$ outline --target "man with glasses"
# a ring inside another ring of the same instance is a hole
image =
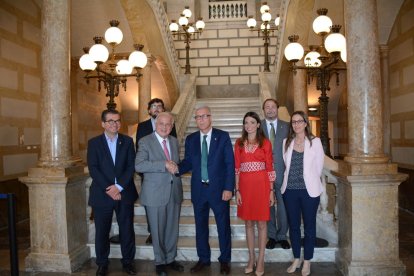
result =
[[[275,190],[276,202],[275,206],[270,206],[270,220],[268,223],[268,237],[269,239],[266,245],[266,249],[274,249],[277,243],[279,243],[283,249],[289,249],[290,245],[287,239],[288,224],[286,210],[280,190],[283,182],[285,166],[282,149],[284,139],[287,138],[289,129],[289,123],[278,119],[278,113],[279,103],[274,99],[270,98],[265,100],[262,107],[265,117],[262,121],[261,125],[267,138],[271,141],[273,153],[274,168],[276,172]]]
[[[191,134],[186,138],[185,145],[185,157],[179,165],[179,175],[192,171],[191,182],[191,200],[193,205],[194,211],[196,230],[196,247],[199,260],[195,266],[191,268],[191,272],[195,273],[210,265],[211,259],[211,252],[209,244],[209,212],[211,208],[214,214],[218,233],[220,251],[221,253],[218,259],[220,263],[220,273],[225,274],[230,274],[231,248],[230,212],[229,201],[232,197],[235,183],[234,157],[232,144],[228,133],[212,127],[211,111],[209,107],[205,106],[199,106],[195,112],[195,119],[199,131]]]
[[[155,125],[158,114],[165,111],[164,102],[158,98],[154,98],[148,102],[148,108],[147,106],[148,113],[151,117],[149,119],[138,124],[136,135],[136,153],[138,150],[139,140],[143,137],[153,133],[155,130]],[[152,244],[152,238],[151,233],[146,240],[145,244]],[[177,137],[175,126],[173,126],[170,135],[176,137]],[[148,222],[147,211],[146,213],[148,227],[147,230],[150,234],[151,232],[150,225]],[[142,174],[140,174],[142,181],[143,182]]]
[[[136,275],[136,270],[134,265],[135,249],[135,236],[133,224],[134,208],[134,202],[139,197],[133,180],[135,155],[133,140],[128,136],[118,133],[121,126],[121,117],[118,111],[114,110],[106,110],[102,112],[101,119],[104,133],[89,140],[87,151],[87,161],[90,175],[92,179],[92,183],[90,187],[89,199],[88,203],[92,208],[94,216],[95,230],[95,241],[96,263],[98,267],[96,275],[106,275],[108,270],[108,258],[110,250],[110,242],[108,238],[112,223],[113,212],[115,211],[120,233],[120,240],[122,256],[121,261],[125,272],[131,275]]]

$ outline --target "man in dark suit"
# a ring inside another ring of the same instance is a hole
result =
[[[158,114],[165,111],[164,102],[158,98],[154,98],[148,102],[148,106],[147,109],[150,116],[149,119],[138,124],[136,135],[136,152],[138,152],[139,140],[143,137],[149,135],[155,131],[155,124]],[[173,126],[170,135],[174,137],[177,137],[175,126]],[[152,244],[152,239],[151,234],[146,239],[146,244]],[[149,234],[151,232],[149,221],[147,216],[148,229]],[[145,214],[147,215],[147,210]],[[141,175],[142,178],[142,174]]]
[[[277,243],[279,243],[283,249],[289,249],[290,245],[287,239],[288,224],[286,211],[281,192],[281,188],[283,181],[285,168],[285,164],[283,158],[283,140],[288,137],[289,123],[278,119],[278,113],[279,103],[274,99],[270,98],[265,100],[262,106],[265,117],[262,121],[261,126],[266,136],[272,142],[274,168],[276,172],[275,193],[276,199],[277,201],[275,205],[270,207],[270,220],[268,223],[268,235],[269,239],[266,245],[266,249],[274,249]],[[277,211],[274,210],[276,206]]]
[[[174,175],[177,169],[175,164],[179,162],[179,151],[178,140],[174,137],[170,135],[174,122],[173,117],[170,113],[164,112],[157,115],[156,127],[156,131],[140,139],[138,152],[136,156],[135,167],[136,171],[144,174],[140,197],[141,204],[145,205],[151,228],[151,233],[153,241],[153,249],[157,275],[163,276],[167,275],[166,269],[167,267],[180,272],[184,271],[184,267],[176,261],[180,211],[183,198],[183,194],[182,185],[180,177]]]
[[[211,208],[214,214],[218,233],[221,256],[218,258],[221,264],[220,272],[223,274],[230,274],[231,248],[230,211],[229,201],[232,197],[235,183],[234,157],[232,144],[228,133],[211,127],[212,120],[210,108],[206,106],[196,107],[195,118],[199,131],[191,134],[186,138],[185,145],[185,156],[183,161],[179,165],[179,175],[190,171],[192,172],[191,183],[191,199],[194,210],[196,230],[196,247],[199,260],[195,266],[191,268],[191,272],[197,272],[210,265],[211,259],[211,253],[209,243],[209,212]]]
[[[87,151],[87,162],[92,181],[89,198],[89,204],[92,208],[94,214],[95,230],[95,241],[96,263],[99,267],[95,275],[106,275],[108,268],[108,258],[110,250],[109,233],[111,228],[113,212],[115,211],[120,233],[120,238],[122,257],[123,270],[131,275],[136,275],[136,270],[134,265],[135,249],[135,236],[133,224],[134,208],[134,202],[139,197],[133,181],[135,153],[134,149],[133,140],[129,137],[118,133],[121,125],[121,118],[119,112],[115,110],[104,110],[101,115],[102,125],[104,129],[104,133],[89,140]]]

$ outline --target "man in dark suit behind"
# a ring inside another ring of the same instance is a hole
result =
[[[139,140],[145,136],[152,134],[155,130],[155,125],[158,114],[165,111],[164,102],[158,98],[154,98],[148,102],[148,108],[147,106],[148,113],[151,117],[149,119],[138,124],[137,128],[135,145],[137,153],[138,151]],[[152,238],[151,234],[146,238],[146,244],[152,244]],[[176,137],[177,137],[176,130],[174,125],[171,131],[170,135]],[[147,214],[146,208],[145,206],[146,217],[148,226],[147,231],[151,233],[150,226]],[[143,183],[143,176],[144,175],[140,174],[142,181]]]
[[[160,113],[165,111],[164,103],[161,99],[157,98],[154,98],[148,102],[148,108],[147,106],[148,113],[151,117],[149,119],[138,124],[136,135],[136,152],[138,152],[138,146],[139,140],[143,137],[152,133],[155,131],[155,122],[158,115]],[[177,137],[175,126],[173,126],[173,128],[170,134],[171,135],[175,137]]]
[[[282,151],[283,140],[288,137],[289,123],[281,120],[278,117],[278,113],[279,103],[274,99],[270,98],[265,100],[262,106],[265,117],[262,121],[261,125],[266,137],[271,141],[272,145],[274,168],[276,172],[275,190],[276,202],[275,206],[270,206],[270,219],[268,223],[268,237],[269,239],[266,245],[266,249],[274,249],[277,243],[279,243],[283,249],[289,249],[290,245],[287,239],[288,224],[286,211],[281,192],[281,188],[283,181],[285,168],[285,164],[283,158],[283,149]]]
[[[199,260],[195,266],[190,269],[192,273],[197,272],[210,265],[211,259],[211,252],[209,244],[209,212],[212,208],[215,217],[221,254],[219,258],[221,265],[220,272],[223,274],[230,274],[231,248],[230,210],[229,201],[232,197],[235,183],[234,157],[232,144],[228,133],[211,127],[211,112],[209,107],[205,106],[196,108],[195,114],[195,118],[199,131],[191,134],[186,138],[185,145],[185,156],[183,161],[179,165],[179,175],[190,171],[192,172],[191,183],[191,199],[194,210],[196,229],[196,247]]]
[[[95,241],[96,263],[99,267],[95,275],[106,275],[108,268],[108,258],[110,250],[109,234],[112,223],[113,212],[115,211],[118,224],[119,225],[123,270],[131,275],[136,275],[136,270],[134,265],[135,249],[135,236],[133,224],[134,208],[134,202],[139,197],[133,181],[135,154],[133,140],[129,137],[118,133],[121,125],[121,118],[119,112],[115,110],[104,110],[101,115],[102,125],[104,129],[104,133],[89,140],[87,151],[87,161],[89,170],[92,180],[88,203],[92,208],[94,214],[95,230]]]

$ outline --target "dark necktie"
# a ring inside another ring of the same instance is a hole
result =
[[[202,181],[207,182],[208,180],[208,174],[207,165],[208,155],[207,140],[206,142],[207,135],[204,135],[203,138],[202,146],[201,159],[201,175]]]
[[[270,123],[271,128],[270,130],[269,139],[272,145],[272,149],[274,149],[275,137],[275,131],[273,123]]]

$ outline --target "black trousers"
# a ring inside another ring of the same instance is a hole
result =
[[[93,207],[95,227],[95,242],[96,264],[100,266],[108,265],[108,258],[110,251],[109,235],[112,223],[113,212],[115,211],[117,221],[119,228],[120,242],[122,257],[121,261],[124,266],[134,261],[136,248],[135,247],[135,236],[133,224],[134,210],[134,204],[124,204],[120,201],[113,201],[111,205],[105,206]]]

